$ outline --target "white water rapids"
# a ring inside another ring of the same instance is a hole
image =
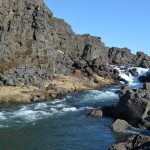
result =
[[[118,72],[119,70],[119,75],[121,78],[126,80],[129,84],[129,86],[136,88],[143,88],[143,83],[140,82],[138,78],[141,76],[146,76],[149,72],[150,74],[150,70],[147,68],[133,67],[129,67],[129,68],[114,66],[114,70],[115,68]],[[134,76],[133,77],[129,70],[133,70],[131,69],[136,69],[136,75]]]

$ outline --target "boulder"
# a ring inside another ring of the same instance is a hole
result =
[[[139,75],[138,74],[137,69],[135,68],[131,68],[133,69],[129,69],[129,73],[133,76]]]
[[[113,123],[112,127],[113,131],[117,132],[121,132],[129,128],[130,127],[132,126],[128,124],[125,120],[118,119]]]
[[[88,76],[92,76],[93,75],[93,71],[90,67],[86,67],[88,68],[85,68],[85,70],[88,75]]]
[[[133,99],[121,100],[120,101],[117,105],[116,107],[115,116],[117,118],[123,119],[127,121],[131,124],[135,124],[139,122],[140,122],[142,116],[146,110],[147,105],[146,102],[142,101],[141,99],[135,98]]]
[[[139,122],[140,122],[141,119],[146,112],[147,111],[150,109],[149,105],[149,101],[143,97],[145,94],[139,91],[135,91],[131,89],[127,86],[125,86],[121,89],[120,98],[120,99],[116,107],[114,115],[115,115],[115,118],[119,118],[125,120],[131,124],[135,124]],[[138,93],[139,92],[141,93]]]
[[[116,117],[114,115],[116,107],[117,106],[112,105],[110,106],[106,106],[102,107],[103,116],[108,117]]]
[[[128,81],[123,78],[119,76],[117,76],[117,80],[120,81],[125,82],[123,83],[128,84]]]
[[[32,95],[31,102],[41,102],[45,101],[45,96],[41,94],[38,94],[33,96]]]
[[[93,110],[89,110],[87,114],[87,115],[95,117],[102,117],[103,115],[103,114],[102,110],[101,110],[91,109]]]

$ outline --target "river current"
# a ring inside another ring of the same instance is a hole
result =
[[[77,93],[64,97],[64,99],[56,100],[56,101],[40,103],[14,106],[1,106],[0,111],[0,150],[81,150],[85,149],[90,150],[107,149],[109,144],[110,145],[116,142],[116,138],[112,132],[110,127],[112,120],[108,118],[103,118],[101,119],[89,117],[85,114],[88,108],[99,107],[106,105],[110,105],[116,103],[118,100],[118,87],[113,87],[100,90],[92,90],[80,93]]]

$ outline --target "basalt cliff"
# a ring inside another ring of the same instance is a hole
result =
[[[80,35],[75,34],[71,28],[63,19],[59,19],[53,16],[53,14],[48,8],[45,4],[43,0],[1,0],[0,3],[0,87],[7,86],[35,86],[42,89],[45,80],[53,80],[53,78],[59,75],[62,76],[68,76],[70,77],[73,73],[76,77],[78,76],[82,77],[82,81],[88,79],[94,82],[102,82],[102,78],[109,79],[117,79],[117,76],[109,65],[150,67],[150,57],[139,51],[136,55],[132,54],[130,49],[126,48],[119,48],[115,47],[109,48],[102,42],[100,37],[91,36],[90,34]],[[51,91],[55,89],[53,85],[48,87]]]

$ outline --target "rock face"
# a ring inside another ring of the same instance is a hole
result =
[[[62,19],[55,18],[50,10],[44,4],[43,0],[15,0],[11,1],[7,0],[1,0],[0,5],[0,72],[5,72],[13,68],[19,68],[25,64],[33,65],[34,66],[41,65],[46,71],[49,75],[57,74],[61,74],[68,75],[74,71],[73,65],[81,61],[85,61],[86,65],[82,66],[85,67],[91,63],[94,59],[98,59],[106,64],[108,61],[108,49],[101,41],[99,37],[90,36],[89,34],[83,35],[76,35],[72,30],[70,25],[69,25]]]
[[[129,49],[125,48],[120,49],[120,48],[113,47],[109,49],[109,53],[108,55],[109,59],[109,63],[111,64],[115,64],[119,66],[125,65],[126,66],[131,66],[131,64],[134,64],[133,57],[134,59],[134,56]]]
[[[33,85],[39,87],[43,86],[42,85],[42,79],[49,79],[51,78],[51,74],[48,74],[46,69],[44,69],[42,65],[32,66],[34,65],[28,64],[24,64],[19,67],[15,69],[10,69],[3,74],[0,74],[0,79],[3,83],[3,85],[8,86],[13,86],[22,85],[20,86],[27,85]]]
[[[150,57],[142,52],[137,52],[136,57],[136,65],[144,68],[150,68]]]
[[[150,57],[142,52],[137,52],[137,54],[136,55],[132,54],[130,49],[126,48],[121,48],[114,47],[110,48],[108,53],[109,63],[112,64],[120,66],[131,66],[129,67],[133,66],[145,68],[150,68]]]

